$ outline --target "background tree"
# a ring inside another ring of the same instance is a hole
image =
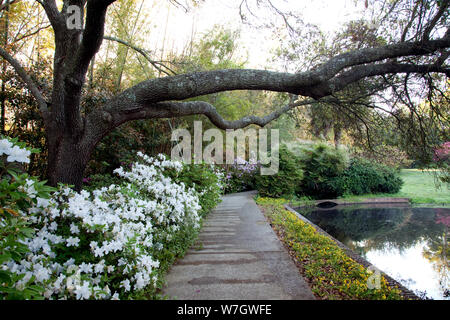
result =
[[[55,42],[52,93],[46,97],[17,59],[4,48],[0,49],[0,55],[10,63],[36,99],[45,127],[49,151],[48,164],[48,174],[51,183],[64,182],[80,187],[84,171],[94,149],[100,140],[117,127],[129,121],[141,119],[171,118],[203,114],[218,128],[240,128],[252,124],[263,126],[289,110],[314,100],[326,99],[351,84],[366,78],[394,74],[417,74],[421,75],[438,74],[448,75],[450,71],[445,62],[450,44],[450,31],[446,20],[450,1],[425,1],[427,5],[419,6],[425,14],[416,15],[411,11],[409,20],[415,28],[414,33],[408,23],[404,28],[406,34],[405,38],[397,36],[399,30],[390,31],[387,44],[374,47],[358,49],[339,54],[308,70],[297,72],[278,72],[263,70],[239,69],[226,69],[182,74],[145,80],[124,90],[87,113],[82,107],[83,89],[90,64],[102,45],[108,8],[116,3],[112,0],[65,0],[59,9],[55,0],[39,0],[52,26]],[[201,100],[191,101],[185,100],[205,95],[232,90],[266,90],[276,92],[286,92],[299,97],[297,101],[290,103],[263,117],[250,115],[234,121],[225,120],[210,103]],[[78,5],[82,10],[83,30],[67,28],[66,20],[69,15],[68,9],[69,5]],[[386,25],[392,29],[393,25],[378,19],[380,31]],[[399,17],[395,11],[386,15],[386,19]],[[387,3],[376,1],[371,6],[378,7]],[[405,6],[405,1],[396,1],[394,5]]]

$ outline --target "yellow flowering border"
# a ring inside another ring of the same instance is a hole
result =
[[[379,289],[370,289],[367,282],[373,273],[351,258],[330,238],[317,232],[315,228],[300,219],[293,213],[282,206],[289,201],[282,199],[257,197],[256,201],[262,208],[273,227],[288,248],[293,257],[300,266],[303,276],[307,278],[313,292],[318,297],[322,299],[339,300],[399,300],[403,299],[401,292],[397,287],[393,288],[389,286],[385,278],[381,276]]]

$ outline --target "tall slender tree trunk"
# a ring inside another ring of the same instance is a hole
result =
[[[334,136],[334,144],[336,149],[338,148],[341,142],[342,136],[342,127],[340,125],[336,124],[333,126]]]
[[[0,129],[2,134],[5,134],[6,130],[5,125],[6,127],[6,96],[5,98],[6,92],[5,82],[6,70],[6,62],[4,59],[2,62],[2,79],[1,90],[0,115]],[[6,49],[8,42],[9,20],[9,6],[10,0],[6,0],[6,6],[3,13],[4,22],[3,39],[3,45]]]

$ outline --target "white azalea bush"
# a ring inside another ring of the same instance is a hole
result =
[[[46,299],[136,299],[157,297],[157,289],[161,284],[163,274],[176,257],[182,255],[195,239],[201,223],[199,199],[199,192],[181,182],[175,183],[176,177],[182,173],[183,164],[167,160],[162,154],[153,159],[139,152],[140,161],[134,163],[129,170],[120,167],[114,172],[124,179],[124,183],[95,190],[91,192],[83,191],[78,193],[67,187],[62,186],[49,198],[35,196],[35,203],[25,212],[21,212],[33,226],[35,234],[19,241],[29,250],[21,259],[3,259],[0,263],[0,269],[16,274],[17,281],[9,287],[15,290],[21,290],[35,285]],[[33,193],[32,189],[36,182],[28,186],[29,192]],[[0,298],[3,293],[0,286]]]
[[[6,156],[6,161],[10,163],[16,162],[19,163],[29,163],[30,161],[29,157],[33,151],[25,147],[23,143],[20,143],[15,139],[4,138],[0,140],[0,155],[4,157]]]
[[[29,281],[24,280],[25,274],[21,274],[9,269],[6,265],[10,263],[16,263],[25,258],[29,250],[25,243],[27,239],[33,236],[34,230],[27,218],[24,214],[37,203],[37,198],[49,198],[52,188],[45,186],[45,182],[38,182],[36,178],[30,177],[26,174],[20,173],[21,166],[30,162],[29,157],[33,152],[37,152],[37,150],[26,148],[24,144],[19,142],[15,139],[5,138],[0,138],[0,145],[0,264],[0,298],[17,299],[35,299],[42,298],[43,288],[39,286],[31,280]]]
[[[168,172],[168,176],[172,178],[177,183],[191,186],[196,192],[199,198],[199,201],[201,208],[200,212],[203,217],[206,214],[221,201],[221,197],[225,189],[225,178],[223,170],[219,167],[212,164],[203,163],[201,164],[183,164],[183,169],[179,172]]]

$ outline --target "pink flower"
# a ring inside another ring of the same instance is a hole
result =
[[[448,227],[450,227],[450,215],[444,214],[440,215],[439,212],[436,218],[436,223],[441,223]]]
[[[443,161],[449,158],[450,156],[450,141],[447,141],[438,148],[437,147],[434,151],[434,155],[433,160],[436,161]]]

